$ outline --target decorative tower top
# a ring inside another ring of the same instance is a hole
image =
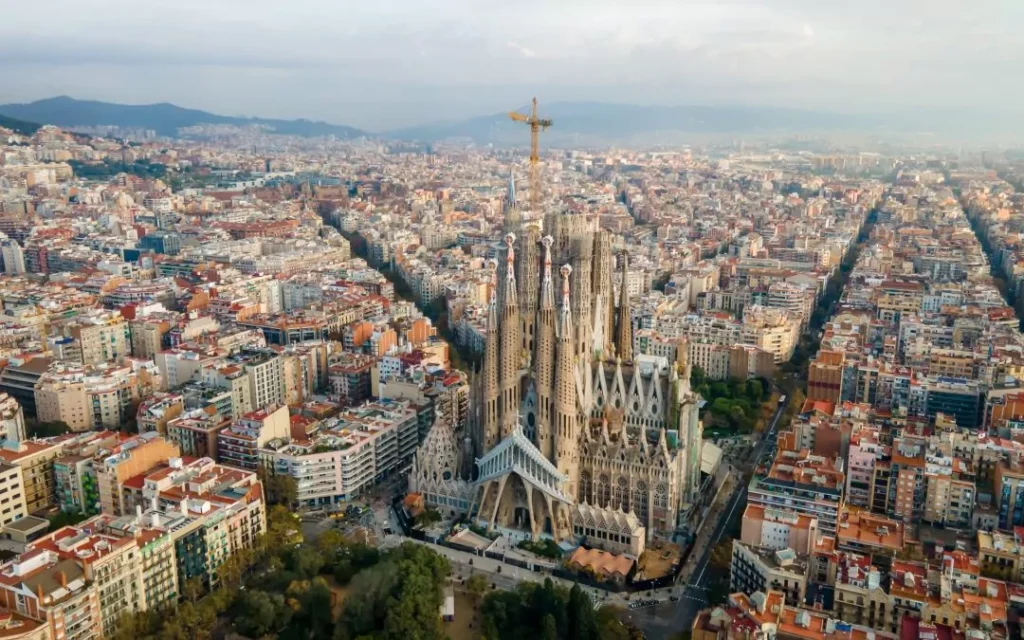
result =
[[[570,276],[573,270],[569,264],[564,264],[560,269],[560,273],[562,277],[562,292],[560,334],[562,338],[571,336],[571,328],[572,322],[570,288]]]
[[[488,327],[496,327],[497,323],[497,270],[498,264],[497,260],[492,259],[488,261],[488,265],[491,271],[491,285],[488,315]]]
[[[514,232],[520,229],[522,222],[521,212],[517,206],[514,173],[510,171],[507,195],[505,203],[503,229],[508,233]]]
[[[514,244],[517,237],[512,232],[505,235],[504,241],[507,247],[506,254],[506,276],[505,307],[517,305],[517,298],[515,276],[515,255]]]
[[[572,271],[572,267],[568,264],[564,264],[560,269],[560,273],[562,277],[562,302],[563,308],[569,308],[570,304],[570,286],[569,281]]]
[[[628,289],[629,261],[628,252],[623,252],[623,270],[620,288],[620,297],[618,325],[618,330],[616,342],[617,352],[620,358],[628,362],[632,362],[632,323]]]
[[[547,235],[541,239],[541,243],[544,247],[544,267],[542,279],[541,304],[541,308],[554,308],[554,298],[552,276],[552,268],[551,247],[554,241],[551,235]]]

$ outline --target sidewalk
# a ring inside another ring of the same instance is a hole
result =
[[[689,582],[698,562],[703,556],[719,523],[720,519],[724,516],[724,512],[742,480],[735,474],[731,473],[716,494],[715,499],[707,515],[702,521],[687,562],[681,570],[677,579],[677,583],[685,584]]]

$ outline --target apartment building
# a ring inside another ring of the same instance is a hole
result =
[[[44,630],[44,638],[56,640],[90,640],[102,638],[102,621],[99,593],[94,581],[87,575],[83,563],[77,560],[62,558],[51,550],[43,548],[29,551],[0,566],[0,607],[19,614]]]
[[[759,305],[752,305],[744,310],[742,329],[742,343],[750,344],[771,353],[776,364],[780,364],[791,359],[800,335],[800,323],[799,319],[792,318],[789,312],[783,309],[770,308]]]
[[[842,388],[845,364],[845,353],[829,351],[822,349],[818,353],[813,361],[809,364],[808,375],[808,384],[807,399],[812,400],[819,400],[838,404],[842,397]]]
[[[162,513],[161,526],[172,531],[178,569],[178,593],[182,593],[185,582],[199,576],[208,588],[218,584],[217,569],[236,549],[251,548],[266,530],[266,517],[262,487],[255,472],[223,466],[208,458],[187,462],[175,457],[165,465],[125,482],[125,489],[133,508],[149,506],[149,513]]]
[[[134,513],[127,515],[100,514],[76,527],[64,527],[29,544],[25,552],[0,566],[0,606],[24,618],[26,634],[11,638],[87,640],[113,636],[123,616],[140,611],[157,609],[176,603],[186,581],[197,576],[210,588],[217,585],[217,570],[236,550],[252,548],[266,529],[262,488],[254,473],[223,467],[206,458],[186,464],[175,458],[160,468],[140,474],[137,492],[133,495]],[[38,627],[44,631],[38,635],[26,635]]]
[[[74,338],[81,352],[81,365],[98,365],[110,362],[116,362],[131,353],[131,344],[130,329],[128,323],[120,313],[103,310],[90,310],[89,312],[79,315],[63,326],[63,336]]]
[[[790,549],[805,555],[811,552],[818,538],[818,524],[815,518],[785,510],[769,508],[756,504],[747,504],[742,520],[740,541],[751,547],[763,548],[775,550]]]
[[[220,430],[217,435],[217,459],[225,464],[244,469],[256,470],[259,466],[260,450],[272,439],[290,439],[290,415],[287,406],[270,406],[265,409],[258,410],[245,415],[226,429]]]
[[[175,529],[165,526],[169,521],[165,514],[158,512],[140,513],[134,515],[118,517],[102,514],[83,522],[79,527],[121,538],[133,539],[138,547],[141,559],[140,566],[142,584],[140,608],[144,610],[158,609],[176,604],[179,596],[177,566],[174,542]]]
[[[283,357],[272,351],[243,351],[232,359],[242,365],[249,379],[250,393],[253,408],[257,409],[274,405],[278,406],[287,404]]]
[[[748,503],[762,506],[768,509],[785,510],[817,519],[820,531],[827,535],[835,535],[838,523],[838,516],[845,479],[842,459],[814,455],[806,450],[798,452],[780,450],[767,475],[753,477],[748,490]]]
[[[372,374],[376,361],[373,357],[361,354],[344,353],[328,366],[328,378],[332,395],[347,406],[355,406],[369,399],[372,393]]]
[[[290,440],[283,438],[267,442],[258,452],[262,464],[277,473],[292,476],[297,482],[299,503],[311,507],[351,500],[363,493],[376,483],[405,468],[410,464],[417,445],[419,428],[416,409],[409,400],[379,400],[347,411],[323,424],[317,435],[308,440]]]
[[[101,504],[93,457],[77,454],[61,455],[53,461],[53,468],[57,505],[60,510],[67,513],[82,513],[91,515],[98,513]]]
[[[172,318],[162,314],[151,314],[129,321],[129,329],[131,341],[131,352],[133,356],[145,359],[153,359],[168,346],[169,333],[172,326]]]
[[[25,496],[25,490],[21,467],[5,460],[0,462],[0,528],[4,527],[13,522],[28,515],[27,506]]]
[[[218,454],[217,445],[219,433],[231,426],[232,420],[228,415],[224,415],[210,407],[189,412],[169,422],[167,426],[167,438],[175,443],[181,451],[181,455],[198,458],[207,457],[216,459]]]
[[[806,555],[801,555],[789,548],[775,549],[750,545],[734,540],[732,544],[732,554],[730,568],[730,589],[735,592],[751,593],[771,589],[784,593],[786,605],[797,606],[804,602],[807,590],[808,561]]]
[[[102,513],[118,516],[128,513],[122,489],[123,484],[131,478],[144,473],[171,459],[180,456],[180,449],[174,442],[165,439],[155,432],[150,432],[125,440],[108,449],[104,449],[97,453],[94,465]]]
[[[891,565],[895,556],[902,550],[906,539],[906,530],[903,522],[851,507],[844,507],[840,513],[838,530],[836,534],[836,545],[839,550],[857,554],[866,558],[874,566],[887,570]]]
[[[1011,582],[1020,583],[1024,582],[1024,527],[1014,527],[1013,532],[993,531],[977,531],[978,561],[981,569],[988,575],[999,577]]]
[[[181,415],[185,408],[185,403],[182,395],[174,393],[165,393],[161,392],[143,400],[139,405],[136,415],[136,423],[140,433],[155,432],[165,436],[168,423]]]
[[[141,560],[141,554],[135,539],[94,533],[88,529],[75,527],[64,527],[29,544],[28,551],[44,551],[56,557],[59,562],[74,563],[80,565],[86,580],[86,588],[95,589],[99,602],[99,637],[112,637],[122,616],[143,610]]]
[[[1018,461],[1007,462],[1001,460],[995,469],[994,487],[999,528],[1005,530],[1013,529],[1024,524],[1024,466]]]
[[[16,443],[9,441],[0,446],[0,458],[7,464],[17,466],[20,470],[26,513],[33,514],[47,509],[56,503],[55,481],[53,473],[53,460],[63,454],[65,439],[47,440],[28,440]],[[8,476],[13,479],[14,475]]]
[[[132,404],[152,388],[153,378],[156,371],[126,366],[111,366],[104,364],[96,367],[88,366],[84,367],[56,364],[47,372],[41,375],[35,386],[35,403],[37,416],[40,421],[55,421],[64,422],[74,431],[87,431],[96,427],[119,428],[131,417]]]
[[[234,418],[247,414],[258,408],[254,403],[252,379],[245,367],[235,363],[222,363],[218,362],[203,367],[200,374],[203,387],[212,390],[224,391],[229,394],[230,400],[228,411],[224,412],[227,417]]]

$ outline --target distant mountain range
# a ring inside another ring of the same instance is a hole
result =
[[[623,140],[668,133],[715,134],[754,134],[758,133],[836,131],[877,127],[880,123],[872,118],[796,109],[747,107],[676,106],[672,107],[580,102],[556,102],[540,106],[540,116],[553,119],[554,125],[547,135],[551,139],[612,139]],[[393,130],[386,133],[387,137],[428,141],[463,138],[480,143],[523,143],[525,126],[521,123],[512,121],[506,112],[451,122],[430,124]]]
[[[177,137],[181,128],[202,124],[219,124],[240,126],[259,125],[268,127],[275,133],[308,137],[335,135],[343,139],[357,138],[368,134],[356,128],[305,119],[291,120],[223,116],[199,110],[183,108],[167,103],[144,105],[124,105],[97,101],[79,100],[64,95],[28,103],[0,105],[0,115],[32,122],[55,125],[64,128],[91,126],[115,126],[127,128],[152,129],[160,136]]]
[[[545,145],[671,144],[709,137],[805,134],[872,134],[911,133],[968,135],[1018,132],[1020,118],[931,108],[874,115],[855,115],[805,109],[737,106],[647,106],[585,102],[554,102],[541,105],[541,116],[554,120],[554,126],[544,134]],[[182,128],[201,124],[262,125],[279,134],[311,137],[333,135],[344,140],[366,136],[426,143],[455,139],[502,146],[525,146],[529,139],[525,125],[510,120],[507,112],[452,121],[403,128],[372,134],[353,127],[303,119],[290,120],[225,116],[169,104],[128,105],[82,100],[61,96],[23,104],[0,105],[0,125],[5,117],[22,121],[19,127],[38,128],[34,123],[51,124],[64,128],[106,126],[155,130],[161,136],[178,137]]]

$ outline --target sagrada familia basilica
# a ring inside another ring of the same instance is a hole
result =
[[[610,237],[582,212],[565,211],[545,216],[542,234],[539,221],[522,222],[511,185],[502,249],[503,269],[494,260],[483,367],[472,376],[469,427],[457,434],[446,420],[437,420],[415,456],[409,490],[422,494],[426,503],[452,515],[467,515],[473,522],[490,529],[523,531],[536,539],[547,535],[558,541],[597,536],[612,544],[634,538],[665,538],[685,529],[699,490],[702,436],[698,412],[700,397],[689,388],[690,366],[657,356],[633,354],[633,331],[628,290],[629,271],[628,254],[619,255],[621,277],[617,295],[612,278],[616,268]]]

